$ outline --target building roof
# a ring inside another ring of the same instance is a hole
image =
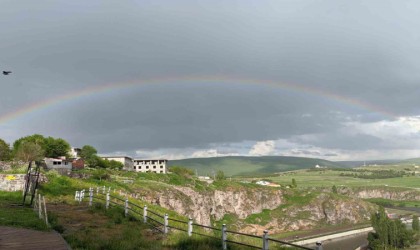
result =
[[[156,160],[163,161],[169,161],[166,159],[134,159],[134,161],[158,161]]]
[[[127,158],[133,160],[131,157],[127,156],[99,156],[102,158]]]

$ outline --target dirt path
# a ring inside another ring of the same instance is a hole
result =
[[[70,249],[65,241],[61,236],[61,235],[55,232],[45,232],[28,229],[10,227],[0,226],[0,249],[17,250],[25,250],[29,249],[34,250],[43,250],[47,249],[62,250],[66,250]]]

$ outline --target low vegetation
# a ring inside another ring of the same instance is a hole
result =
[[[22,192],[8,192],[0,191],[0,225],[5,226],[9,226],[26,228],[40,230],[48,230],[48,229],[43,220],[40,220],[37,215],[31,207],[25,207],[21,206],[22,202]]]

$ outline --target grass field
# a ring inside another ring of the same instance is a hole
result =
[[[39,219],[37,214],[29,207],[24,207],[20,206],[22,199],[22,192],[8,192],[0,191],[0,225],[5,226],[9,226],[26,228],[40,230],[48,230],[47,226],[45,225],[44,221]]]
[[[333,185],[340,186],[356,187],[373,186],[387,186],[391,187],[414,188],[420,188],[420,176],[412,176],[395,178],[381,179],[364,179],[345,176],[340,176],[341,173],[349,173],[347,172],[336,171],[331,170],[315,171],[299,170],[301,171],[288,172],[264,178],[283,185],[290,185],[293,179],[295,179],[299,187],[332,187]]]

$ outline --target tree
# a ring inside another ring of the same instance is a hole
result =
[[[9,144],[7,144],[4,140],[0,139],[0,161],[10,160],[11,154],[11,150]]]
[[[84,145],[81,150],[81,151],[80,155],[82,159],[84,159],[88,167],[96,167],[100,161],[101,159],[95,154],[97,154],[97,150],[92,146],[88,145]]]
[[[26,142],[26,141],[21,143],[16,153],[16,158],[25,162],[29,162],[41,160],[44,156],[44,152],[41,146],[33,142]]]
[[[16,155],[16,154],[19,149],[20,145],[24,142],[30,142],[35,144],[41,146],[42,149],[44,149],[45,139],[45,137],[41,135],[37,134],[35,134],[33,135],[20,138],[13,143],[13,154]]]
[[[292,187],[295,188],[297,187],[297,183],[295,179],[293,177],[292,180]]]
[[[108,164],[107,168],[120,170],[123,169],[124,165],[124,164],[118,161],[112,160],[111,159],[108,163]]]
[[[30,142],[36,145],[40,146],[44,153],[44,157],[56,158],[62,156],[68,156],[70,149],[70,144],[63,139],[50,137],[46,138],[43,136],[38,134],[34,134],[29,136],[23,137],[15,141],[13,145],[13,152],[15,157],[21,145],[25,142]]]
[[[218,170],[215,177],[217,181],[218,180],[224,180],[225,178],[224,172],[222,170]]]
[[[56,139],[52,137],[49,137],[44,140],[44,144],[45,156],[51,158],[56,158],[62,156],[68,156],[70,149],[71,148],[69,143],[63,139],[59,138]]]
[[[93,156],[97,154],[97,150],[92,146],[88,145],[84,145],[81,150],[80,154],[81,158],[82,158],[86,160]]]
[[[369,247],[373,249],[386,249],[390,247],[398,248],[399,249],[408,247],[417,241],[415,236],[414,231],[407,229],[403,223],[399,220],[392,220],[388,218],[383,207],[380,207],[379,211],[371,216],[371,222],[375,232],[372,232],[368,234]]]
[[[338,193],[337,187],[334,185],[333,184],[332,191],[335,195],[336,194]]]
[[[413,215],[412,228],[415,232],[419,233],[420,232],[419,217],[415,215]]]

